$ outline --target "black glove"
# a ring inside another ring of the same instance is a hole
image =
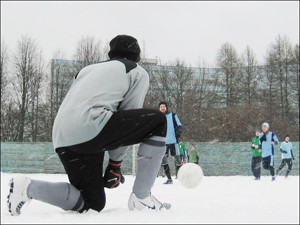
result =
[[[103,180],[104,180],[104,187],[109,188],[115,188],[119,186],[120,182],[123,183],[125,182],[125,178],[124,177],[121,173],[121,165],[122,161],[114,161],[110,159],[109,162],[109,163],[106,169]]]
[[[175,135],[177,139],[180,138],[182,131],[182,126],[177,126],[175,129]]]

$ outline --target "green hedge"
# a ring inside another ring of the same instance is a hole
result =
[[[65,173],[64,169],[57,155],[53,150],[53,146],[51,142],[39,143],[23,143],[1,142],[1,171],[11,173]],[[251,164],[252,152],[250,148],[250,143],[246,142],[230,143],[199,143],[194,143],[199,153],[200,158],[199,163],[203,170],[203,171],[206,176],[221,176],[244,175],[252,175],[251,168]],[[122,168],[123,174],[132,174],[132,147],[131,147],[124,158]],[[295,158],[291,175],[299,175],[299,142],[293,142],[294,149],[293,151]],[[275,169],[280,165],[281,159],[281,155],[279,151],[279,144],[275,148]],[[172,157],[168,157],[169,163],[173,175],[175,174],[174,169],[174,164]],[[106,152],[104,160],[104,165],[106,165],[108,160],[108,155]],[[265,170],[262,170],[262,175],[269,175],[269,171]],[[190,143],[186,143],[187,147],[189,147]],[[287,170],[287,165],[283,170]]]

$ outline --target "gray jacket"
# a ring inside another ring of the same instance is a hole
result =
[[[52,134],[54,148],[63,147],[82,143],[90,140],[99,134],[112,115],[114,111],[142,108],[149,86],[149,75],[142,67],[131,61],[124,59],[101,62],[84,67],[74,79],[72,84],[59,109],[54,122]]]

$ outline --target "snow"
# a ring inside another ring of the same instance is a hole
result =
[[[125,183],[114,189],[106,189],[107,202],[104,210],[99,213],[95,211],[91,210],[86,213],[82,214],[63,210],[57,207],[49,205],[45,203],[33,200],[23,206],[21,215],[14,217],[9,214],[7,210],[6,197],[8,194],[8,183],[10,178],[14,176],[19,176],[24,174],[12,174],[1,172],[1,224],[20,224],[24,223],[37,224],[115,224],[120,223],[124,224],[157,223],[178,223],[185,224],[192,223],[196,224],[205,223],[257,223],[261,224],[266,223],[283,223],[281,224],[294,223],[299,224],[299,176],[289,176],[287,179],[280,175],[273,183],[270,176],[263,176],[260,181],[256,181],[250,176],[204,176],[199,186],[193,189],[185,189],[174,176],[173,179],[174,184],[168,185],[163,184],[166,178],[158,177],[152,189],[153,195],[159,200],[163,202],[168,202],[172,204],[171,210],[158,212],[152,211],[130,211],[127,207],[127,203],[135,177],[130,175],[125,175]],[[68,181],[66,174],[25,174],[34,179],[46,180],[55,182]]]

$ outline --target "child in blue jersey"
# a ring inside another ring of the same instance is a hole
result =
[[[289,142],[290,138],[289,135],[286,135],[285,137],[285,141],[283,142],[282,143],[280,147],[280,151],[282,154],[281,153],[282,159],[281,164],[277,170],[276,173],[277,176],[279,172],[286,164],[288,165],[288,169],[286,172],[285,177],[287,178],[289,173],[291,172],[292,166],[292,160],[294,160],[293,151],[292,153],[293,146],[291,142]]]
[[[275,179],[274,164],[274,145],[276,145],[279,143],[279,139],[278,138],[274,133],[269,130],[270,126],[269,124],[265,122],[265,123],[262,124],[262,131],[263,131],[259,136],[259,152],[261,149],[262,153],[263,168],[269,170],[272,177],[272,181],[276,180]]]

